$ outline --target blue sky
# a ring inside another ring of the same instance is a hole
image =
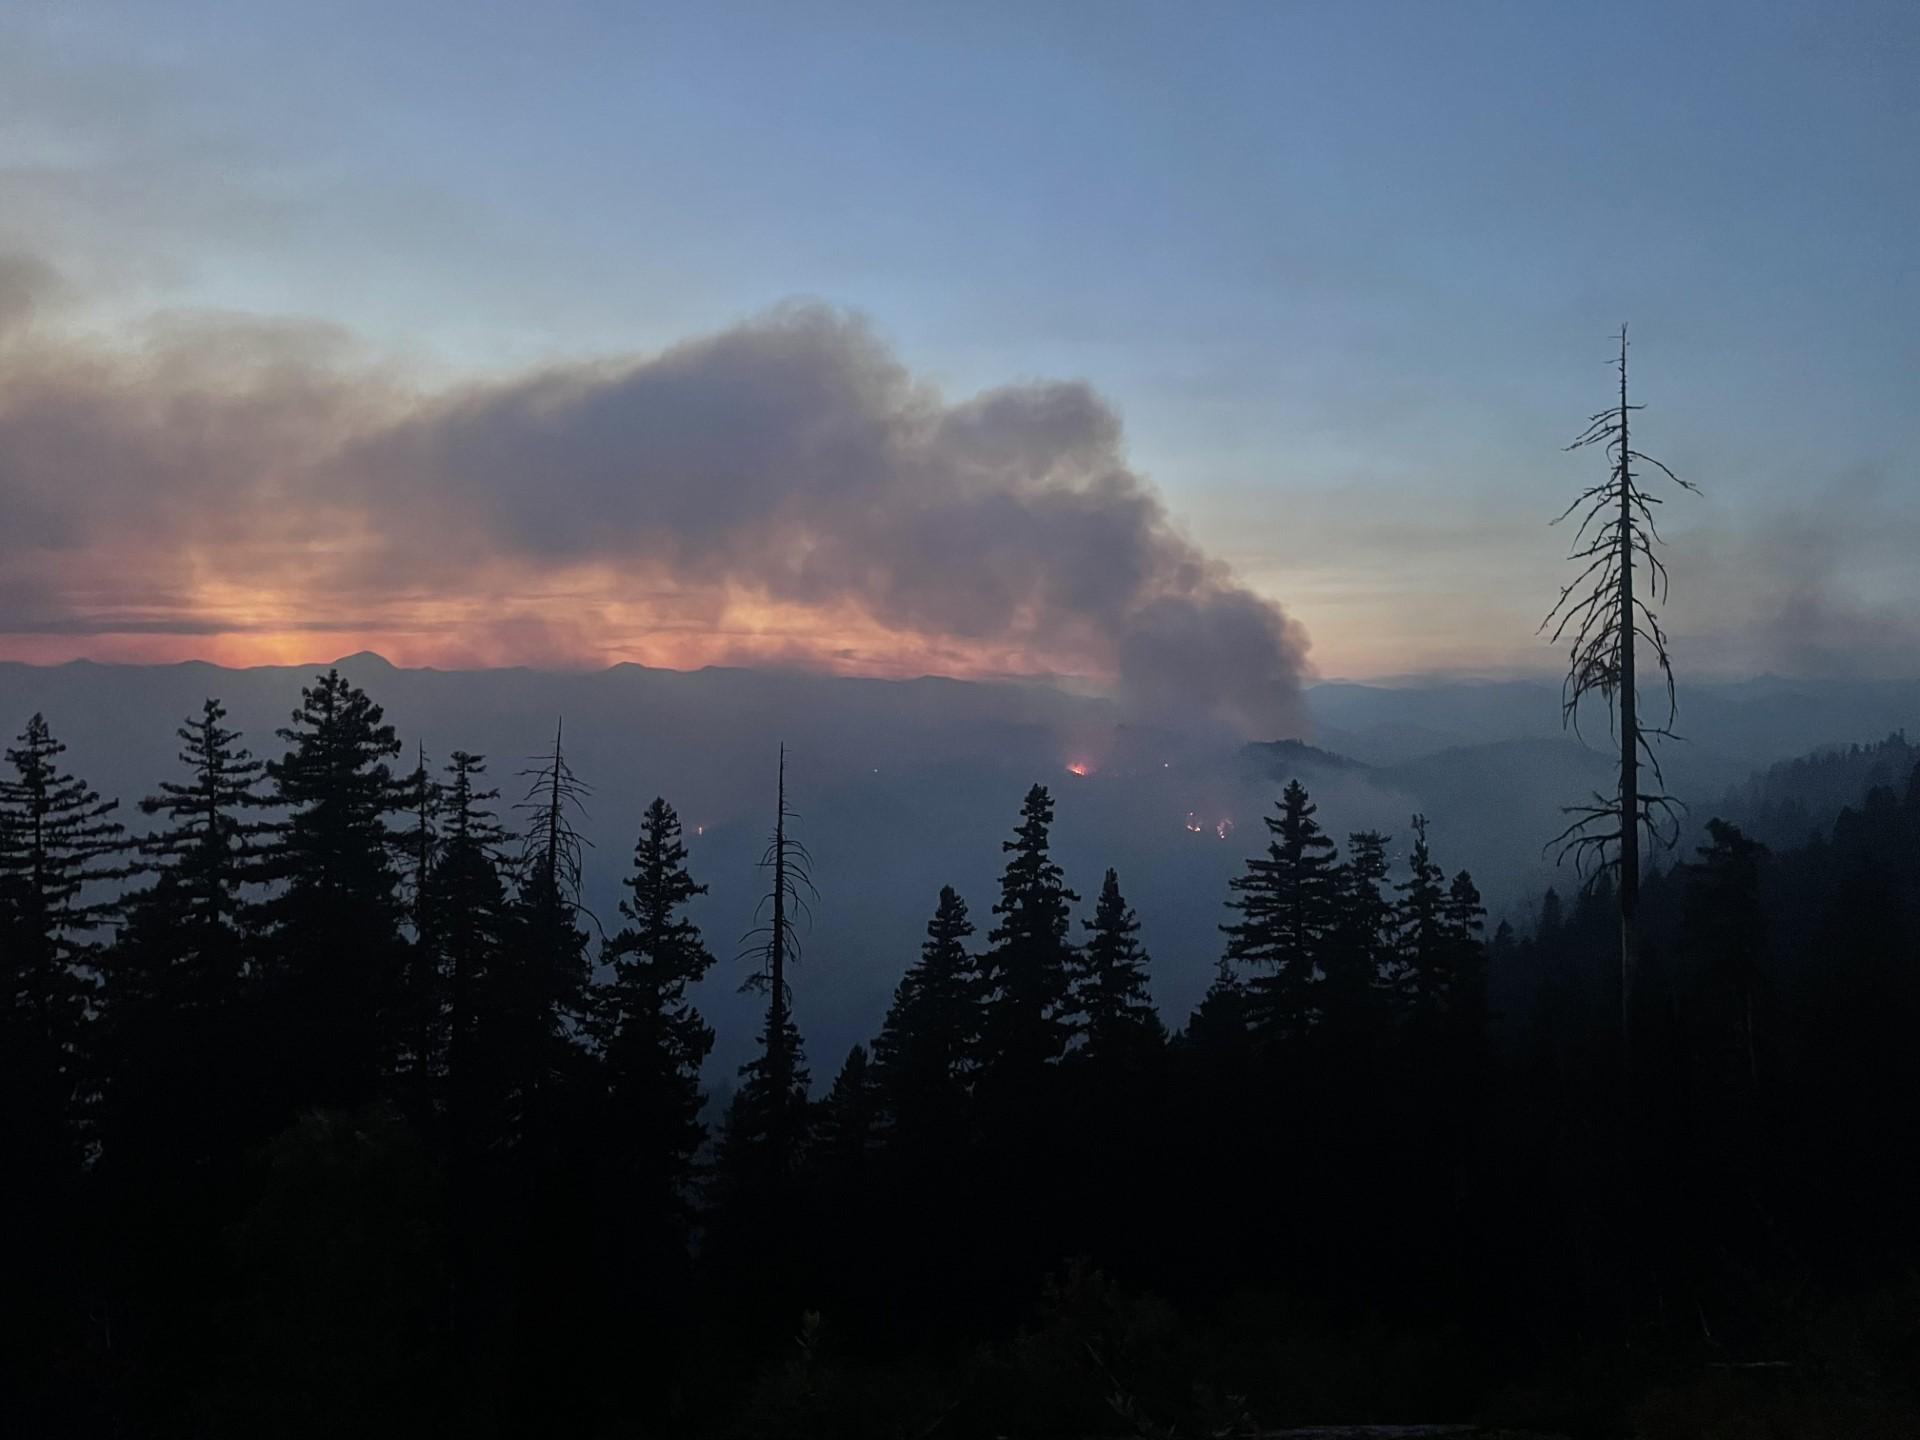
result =
[[[408,372],[444,378],[653,351],[805,296],[859,312],[912,372],[952,398],[1017,380],[1085,379],[1123,418],[1129,454],[1196,541],[1305,623],[1326,674],[1551,665],[1531,628],[1563,566],[1546,522],[1589,472],[1557,449],[1605,398],[1608,331],[1630,319],[1648,445],[1707,490],[1672,507],[1678,658],[1711,669],[1910,670],[1920,358],[1920,11],[1910,4],[1482,5],[139,5],[14,3],[0,16],[0,246],[57,266],[70,298],[53,323],[116,345],[159,312],[223,311],[328,321]]]

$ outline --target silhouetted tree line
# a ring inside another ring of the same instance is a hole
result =
[[[275,760],[253,758],[214,700],[180,728],[180,771],[139,804],[147,834],[63,767],[62,747],[35,715],[0,777],[0,931],[7,1408],[23,1434],[627,1433],[633,1427],[742,1433],[1019,1433],[1205,1424],[1217,1433],[1335,1403],[1362,1419],[1434,1418],[1591,1344],[1647,1343],[1710,1367],[1814,1365],[1812,1318],[1908,1265],[1920,1185],[1920,778],[1873,792],[1806,848],[1774,853],[1718,820],[1697,857],[1643,879],[1633,1047],[1622,1060],[1618,909],[1606,879],[1569,902],[1549,892],[1525,935],[1487,920],[1471,876],[1445,874],[1416,815],[1404,840],[1366,830],[1337,848],[1300,783],[1287,784],[1227,902],[1216,979],[1173,1034],[1153,1007],[1140,923],[1110,869],[1084,917],[1050,846],[1053,798],[1036,784],[1023,801],[988,919],[944,887],[871,1046],[855,1046],[816,1099],[792,1000],[800,915],[816,896],[778,773],[763,929],[749,939],[747,985],[767,1000],[760,1040],[716,1126],[700,1078],[715,1035],[688,997],[717,961],[686,908],[701,893],[674,808],[657,798],[643,812],[616,917],[591,917],[580,898],[583,797],[558,731],[505,818],[484,757],[464,752],[396,771],[403,747],[377,705],[333,671],[304,690]],[[910,1377],[882,1404],[855,1364]],[[1004,1388],[1029,1370],[1045,1378],[1019,1403]],[[1314,1364],[1355,1366],[1345,1390]]]

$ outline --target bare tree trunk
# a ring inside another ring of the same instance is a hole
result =
[[[1631,453],[1628,431],[1629,417],[1626,356],[1626,327],[1621,330],[1619,437],[1621,469],[1617,542],[1619,549],[1619,638],[1620,838],[1619,908],[1621,924],[1621,1039],[1624,1064],[1630,1041],[1634,971],[1637,947],[1636,918],[1640,877],[1638,755],[1640,743],[1636,693],[1634,575]]]
[[[558,886],[561,842],[560,829],[562,821],[562,740],[564,716],[557,719],[549,795],[547,805],[544,868],[544,880],[548,905],[554,904],[559,892]]]
[[[772,895],[769,1016],[768,1055],[773,1107],[769,1122],[770,1164],[776,1183],[784,1178],[786,1166],[786,1123],[792,1085],[785,1043],[787,1022],[785,975],[787,927],[785,908],[787,886],[784,785],[784,744],[780,746],[777,794],[777,815],[773,854],[774,871]]]
[[[1640,946],[1637,919],[1642,863],[1641,828],[1655,845],[1671,845],[1677,833],[1676,800],[1665,792],[1660,759],[1648,742],[1671,734],[1677,707],[1665,633],[1650,603],[1664,598],[1668,573],[1655,548],[1659,539],[1652,507],[1662,502],[1639,487],[1634,468],[1636,460],[1656,469],[1683,490],[1695,490],[1662,462],[1632,448],[1629,429],[1633,405],[1629,399],[1627,326],[1618,333],[1618,400],[1593,416],[1568,449],[1601,446],[1610,459],[1606,479],[1589,487],[1558,517],[1581,516],[1569,558],[1583,568],[1563,590],[1540,628],[1569,645],[1569,667],[1562,693],[1563,720],[1578,734],[1582,701],[1597,695],[1608,707],[1619,745],[1618,792],[1565,808],[1571,822],[1548,847],[1574,857],[1583,874],[1603,875],[1617,870],[1620,929],[1620,1016],[1619,1073],[1622,1191],[1630,1212],[1629,1227],[1636,1230],[1634,1169],[1636,1124],[1633,1049],[1634,994]],[[1666,682],[1668,711],[1665,723],[1645,723],[1639,712],[1638,641],[1645,639],[1650,670]],[[1636,593],[1636,564],[1646,564],[1644,593]],[[1632,1312],[1631,1281],[1626,1276],[1622,1297]],[[1651,784],[1642,783],[1641,759],[1651,772]]]

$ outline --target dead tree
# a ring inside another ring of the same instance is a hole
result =
[[[513,807],[524,829],[516,876],[528,961],[534,968],[532,992],[558,1028],[573,1032],[590,1028],[591,963],[587,954],[588,937],[578,922],[583,917],[604,935],[600,920],[584,903],[582,887],[583,853],[593,842],[577,829],[576,817],[585,818],[592,787],[573,773],[562,748],[563,720],[557,720],[554,742],[548,755],[530,758],[518,777],[529,782],[525,797]]]
[[[1650,602],[1665,603],[1669,573],[1654,549],[1660,541],[1653,508],[1663,502],[1644,487],[1635,465],[1654,468],[1684,490],[1698,492],[1661,462],[1631,447],[1630,418],[1644,406],[1628,402],[1627,327],[1619,335],[1617,403],[1593,415],[1568,451],[1600,445],[1609,458],[1608,478],[1584,490],[1553,523],[1581,514],[1569,559],[1583,567],[1561,593],[1539,629],[1568,648],[1569,664],[1562,692],[1563,722],[1579,734],[1581,703],[1596,694],[1605,706],[1620,755],[1617,793],[1610,797],[1596,792],[1589,803],[1567,808],[1570,823],[1546,848],[1571,857],[1590,885],[1605,873],[1617,876],[1621,939],[1622,1044],[1630,1026],[1642,836],[1654,845],[1671,846],[1678,837],[1677,800],[1668,794],[1654,741],[1672,737],[1678,704],[1665,633]],[[1638,661],[1647,657],[1658,667],[1665,692],[1666,718],[1656,725],[1641,717]],[[1636,568],[1645,575],[1645,594],[1636,592]]]
[[[523,882],[555,921],[563,914],[569,917],[586,909],[581,902],[583,849],[593,846],[575,827],[574,814],[586,814],[585,803],[593,788],[576,777],[564,757],[562,742],[564,717],[556,722],[556,735],[550,755],[531,760],[518,776],[531,782],[524,798],[512,808],[529,816],[520,861]]]
[[[768,919],[747,934],[747,949],[760,962],[741,989],[767,995],[768,1005],[763,1056],[749,1067],[749,1088],[762,1090],[766,1179],[774,1188],[784,1182],[792,1159],[795,1092],[802,1082],[798,1031],[792,1019],[788,968],[800,958],[796,921],[810,916],[809,897],[818,898],[811,876],[812,857],[806,847],[791,834],[789,822],[798,818],[785,799],[785,746],[780,745],[775,828],[759,864],[769,874],[770,884],[759,911]]]

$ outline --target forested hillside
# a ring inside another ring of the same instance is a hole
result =
[[[37,715],[8,749],[0,793],[0,955],[5,958],[6,1384],[21,1433],[129,1433],[1230,1434],[1309,1420],[1495,1419],[1586,1432],[1689,1433],[1690,1416],[1765,1415],[1786,1434],[1915,1418],[1911,1215],[1919,1198],[1920,770],[1862,794],[1806,846],[1772,851],[1718,820],[1700,853],[1647,876],[1632,1046],[1621,1050],[1618,944],[1606,888],[1542,897],[1532,926],[1488,925],[1478,882],[1430,844],[1427,820],[1333,836],[1298,780],[1235,837],[1246,864],[1219,895],[1216,978],[1191,1013],[1159,1014],[1126,871],[1064,872],[1052,844],[1063,795],[1010,792],[996,886],[924,894],[925,930],[868,1042],[838,1054],[808,1047],[809,919],[862,881],[822,870],[807,849],[803,775],[768,786],[759,878],[697,872],[670,796],[622,818],[598,814],[558,727],[532,763],[408,747],[369,695],[333,670],[316,678],[274,737],[240,735],[213,699],[178,724],[179,765],[129,806],[96,794]],[[723,1105],[701,1080],[716,1035],[689,993],[711,971],[749,989],[761,1023]],[[705,935],[687,913],[707,887],[746,883],[765,899],[752,933]],[[594,915],[579,892],[589,846],[624,854],[618,911]]]

